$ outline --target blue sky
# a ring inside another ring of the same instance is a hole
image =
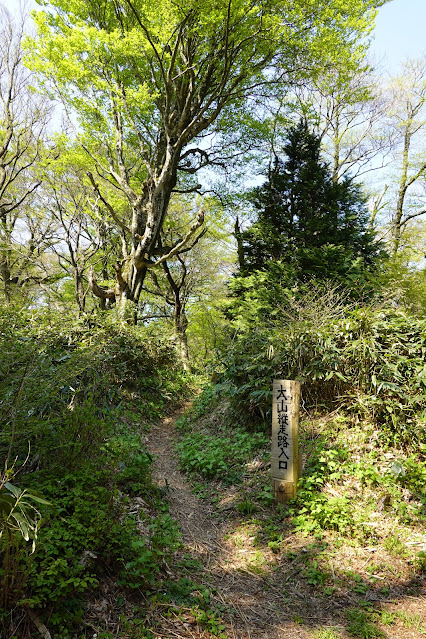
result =
[[[382,68],[393,74],[397,72],[401,61],[408,57],[418,57],[426,52],[426,0],[393,0],[380,9],[376,22],[376,27],[373,33],[374,37],[372,48],[375,59],[382,62]]]

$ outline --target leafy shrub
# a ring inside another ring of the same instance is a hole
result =
[[[45,523],[40,532],[33,564],[28,581],[29,596],[26,597],[26,603],[32,606],[43,607],[46,603],[65,602],[70,595],[75,596],[98,584],[92,561],[86,564],[84,557],[88,553],[97,557],[106,551],[105,539],[118,524],[111,504],[113,496],[106,486],[106,477],[92,466],[86,465],[86,467],[73,473],[66,473],[60,480],[56,474],[48,473],[34,473],[31,477],[31,481],[37,484],[54,505],[53,509],[45,513]]]
[[[201,432],[192,432],[185,435],[176,446],[179,456],[180,468],[188,472],[199,473],[209,478],[219,478],[228,483],[238,481],[242,477],[244,465],[256,451],[267,443],[267,438],[261,434],[250,434],[242,429],[234,428],[232,433],[219,435]]]
[[[371,509],[376,512],[388,507],[401,523],[424,525],[426,513],[426,496],[425,492],[426,464],[418,455],[412,455],[406,459],[379,463],[376,451],[354,456],[344,444],[338,444],[335,435],[335,422],[329,421],[322,435],[316,437],[314,447],[308,455],[303,474],[299,481],[297,497],[290,509],[296,529],[306,533],[315,533],[324,530],[334,530],[342,534],[364,538],[371,536],[373,529],[365,525]],[[362,509],[356,508],[353,498],[353,478],[367,489]],[[345,484],[347,484],[350,492],[345,494]],[[407,500],[407,491],[411,492],[411,497]],[[356,438],[361,436],[361,425]],[[403,553],[399,549],[398,556]]]
[[[37,545],[31,556],[22,535],[15,535],[12,555],[4,535],[0,542],[0,581],[7,586],[7,597],[3,592],[0,604],[0,634],[21,636],[11,624],[11,611],[34,606],[57,635],[67,637],[77,633],[88,592],[94,589],[105,572],[120,577],[123,587],[145,587],[159,575],[166,547],[174,548],[179,542],[174,524],[163,510],[156,489],[151,483],[151,457],[145,452],[140,434],[132,434],[132,425],[148,422],[173,409],[188,392],[188,378],[178,368],[172,347],[150,330],[118,325],[103,317],[73,321],[49,311],[11,312],[7,308],[0,321],[0,341],[8,347],[0,349],[0,458],[16,460],[18,465],[28,458],[19,478],[19,489],[26,495],[42,494],[51,504],[36,503],[44,521],[40,528],[37,514]],[[149,533],[141,537],[137,519],[129,515],[126,505],[129,495],[142,495],[153,511],[144,524]],[[21,529],[26,524],[21,517]]]
[[[0,571],[0,608],[6,609],[17,593],[21,592],[29,571],[30,555],[34,552],[41,521],[40,505],[50,505],[47,501],[35,492],[27,489],[21,489],[7,480],[12,479],[18,472],[14,465],[8,470],[6,462],[6,470],[0,474],[0,556],[2,560]],[[27,543],[31,541],[31,552]]]
[[[115,486],[123,480],[124,471],[114,474],[109,464],[101,471],[87,464],[79,470],[65,474],[60,480],[56,474],[44,472],[34,473],[26,479],[37,485],[55,506],[44,507],[44,524],[40,530],[35,552],[29,563],[22,546],[16,555],[13,567],[19,587],[9,594],[9,609],[16,605],[38,608],[49,614],[49,627],[77,628],[84,606],[85,595],[96,587],[105,572],[117,574],[119,584],[130,589],[152,586],[158,577],[165,556],[180,546],[180,536],[176,524],[165,511],[149,484],[149,470],[144,459],[138,470],[142,481],[142,472],[147,471],[148,478],[144,480],[144,497],[148,499],[147,491],[151,490],[152,506],[161,509],[156,516],[146,517],[147,536],[141,536],[135,518],[127,514],[124,495]],[[137,459],[133,459],[133,469],[136,474]],[[0,556],[6,549],[0,545]]]
[[[426,321],[409,315],[402,309],[375,307],[345,307],[340,298],[320,300],[309,296],[303,301],[294,299],[283,311],[281,321],[258,326],[242,333],[222,355],[221,362],[223,369],[216,392],[229,395],[235,414],[243,421],[255,420],[269,426],[271,407],[271,382],[273,378],[302,380],[302,401],[307,408],[333,409],[337,406],[345,406],[349,412],[366,415],[382,427],[383,434],[404,444],[425,442],[426,408]]]
[[[32,547],[34,552],[38,532],[41,521],[41,515],[37,508],[38,504],[50,505],[50,504],[39,495],[28,489],[21,490],[18,486],[14,485],[7,481],[0,481],[0,540],[5,532],[12,536],[17,533],[26,541],[32,540]]]
[[[173,348],[149,329],[111,324],[108,317],[99,319],[96,326],[62,317],[51,312],[30,312],[11,313],[7,310],[0,320],[0,342],[8,346],[0,350],[0,457],[5,456],[12,438],[14,454],[25,460],[30,440],[32,455],[37,455],[41,464],[51,462],[51,450],[59,451],[63,458],[57,462],[71,468],[82,455],[92,455],[112,432],[111,426],[123,404],[137,395],[142,419],[152,420],[175,408],[178,402],[190,389],[187,376],[179,369]]]
[[[181,546],[180,532],[176,523],[168,514],[163,512],[151,521],[148,527],[149,533],[149,538],[132,538],[128,544],[124,566],[121,572],[120,584],[135,589],[154,584],[162,565],[164,556],[168,556]]]

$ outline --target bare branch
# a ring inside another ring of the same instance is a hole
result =
[[[175,247],[167,254],[163,256],[159,259],[153,264],[149,264],[149,266],[158,266],[162,264],[176,255],[187,250],[189,250],[187,245],[189,241],[194,235],[196,232],[202,225],[204,221],[204,212],[203,208],[201,208],[194,223],[191,226],[189,231],[183,239],[175,245]]]
[[[89,271],[89,276],[88,280],[90,289],[96,297],[103,299],[108,299],[115,302],[116,296],[115,289],[110,288],[106,289],[98,285],[97,281],[94,274],[93,267],[91,267]]]
[[[401,221],[401,227],[405,226],[408,222],[409,221],[416,218],[426,214],[426,209],[422,209],[422,210],[412,214],[404,216],[404,217]]]

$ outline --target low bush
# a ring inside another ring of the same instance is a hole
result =
[[[346,307],[337,301],[314,299],[308,297],[304,302],[296,301],[282,312],[282,321],[258,326],[240,334],[221,356],[222,371],[217,388],[218,393],[228,395],[236,417],[247,423],[255,421],[260,425],[270,423],[272,379],[299,379],[302,383],[303,406],[308,409],[332,410],[339,406],[354,414],[367,417],[380,426],[383,436],[405,445],[426,443],[426,368],[425,364],[426,342],[426,321],[412,316],[402,309],[378,307]]]
[[[166,548],[172,551],[180,543],[176,527],[165,510],[157,489],[151,483],[151,458],[144,445],[140,429],[177,406],[189,391],[188,377],[179,369],[173,348],[152,330],[117,324],[108,316],[73,321],[49,311],[15,312],[5,309],[0,322],[0,455],[3,467],[14,468],[13,487],[37,498],[34,525],[37,536],[34,553],[31,544],[35,536],[17,509],[15,513],[21,523],[2,535],[6,522],[0,517],[0,634],[21,637],[28,633],[26,610],[34,609],[55,635],[64,639],[77,634],[87,598],[105,576],[113,577],[123,589],[148,588],[158,579]],[[150,512],[130,515],[129,500],[134,496],[142,497]]]

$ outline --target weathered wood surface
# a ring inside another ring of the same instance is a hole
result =
[[[292,380],[274,380],[273,385],[272,428],[271,480],[273,493],[277,501],[282,503],[296,496],[297,484],[300,475],[299,450],[298,446],[299,426],[300,382]]]

